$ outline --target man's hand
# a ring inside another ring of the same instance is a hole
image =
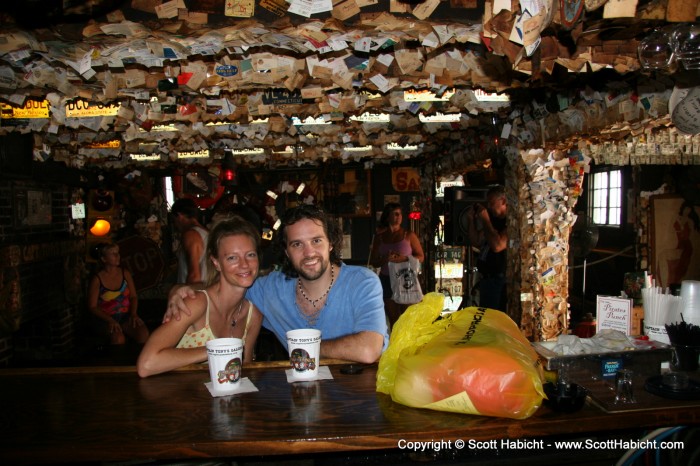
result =
[[[480,219],[484,222],[489,222],[490,224],[490,219],[488,209],[482,205],[477,203],[475,211],[475,218]]]
[[[163,323],[167,323],[173,319],[179,321],[181,318],[183,313],[190,317],[191,313],[184,301],[185,298],[194,298],[196,293],[194,289],[186,284],[181,286],[175,286],[171,291],[169,295],[168,303],[166,312],[163,317]]]

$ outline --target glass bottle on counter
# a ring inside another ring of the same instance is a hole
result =
[[[592,314],[587,312],[582,321],[577,324],[574,330],[574,334],[580,338],[589,338],[595,335],[596,331],[596,321]]]

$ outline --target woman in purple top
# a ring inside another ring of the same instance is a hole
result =
[[[382,284],[385,308],[389,321],[392,326],[408,306],[392,301],[392,292],[389,274],[389,262],[405,262],[409,260],[409,256],[413,256],[421,263],[424,258],[424,253],[418,237],[413,231],[405,230],[402,226],[403,217],[401,205],[397,203],[389,203],[384,206],[380,219],[378,229],[373,241],[370,262],[374,267],[380,267],[380,280]]]

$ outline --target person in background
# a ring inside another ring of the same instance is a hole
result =
[[[188,198],[183,198],[175,201],[170,209],[174,225],[180,234],[180,242],[177,252],[178,264],[177,283],[203,283],[207,276],[207,265],[208,259],[205,252],[207,242],[208,230],[200,223],[199,218],[200,213],[199,209],[193,200]]]
[[[149,331],[147,327],[137,314],[138,298],[131,273],[121,266],[119,245],[111,243],[104,243],[98,246],[97,253],[99,269],[90,280],[88,292],[88,308],[93,317],[92,322],[93,331],[107,340],[113,345],[124,345],[127,337],[142,345],[149,338]]]
[[[409,256],[414,256],[421,264],[424,259],[424,253],[418,237],[414,232],[406,230],[402,227],[403,214],[400,203],[387,203],[382,211],[377,232],[373,239],[370,262],[375,267],[380,267],[379,277],[382,285],[384,305],[389,321],[392,327],[409,305],[395,303],[392,299],[392,290],[389,273],[389,262],[405,262],[409,260]]]
[[[254,348],[261,326],[262,316],[257,308],[245,298],[246,291],[257,279],[259,268],[260,236],[256,228],[242,217],[234,216],[220,221],[213,226],[207,242],[207,256],[212,261],[206,287],[184,301],[192,313],[181,319],[165,323],[155,330],[146,343],[137,361],[137,372],[143,378],[207,360],[206,342],[216,338],[234,337],[244,339],[244,353],[243,362],[251,362],[254,357]]]
[[[473,213],[469,218],[469,235],[473,245],[480,245],[480,250],[477,262],[477,269],[480,275],[478,284],[479,292],[479,306],[506,312],[506,266],[507,226],[506,222],[507,204],[505,193],[503,186],[497,185],[488,189],[486,197],[487,205],[475,204],[473,208]]]
[[[264,314],[263,326],[273,332],[283,347],[287,347],[286,332],[293,329],[314,328],[322,331],[321,357],[341,359],[365,363],[375,363],[389,343],[380,282],[368,268],[343,264],[341,259],[342,235],[336,222],[318,207],[302,204],[285,212],[275,239],[282,261],[281,269],[259,278],[245,296]],[[177,320],[190,313],[184,297],[195,293],[190,286],[176,286],[171,293],[164,321]]]

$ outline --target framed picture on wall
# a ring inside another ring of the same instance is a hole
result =
[[[700,280],[700,207],[684,202],[683,198],[675,194],[656,195],[650,198],[650,215],[649,240],[650,248],[651,272],[654,276],[657,286],[666,287],[673,285],[680,285],[683,280]]]
[[[24,189],[14,189],[14,222],[16,227],[26,227],[52,225],[52,196],[51,192],[46,190]]]

